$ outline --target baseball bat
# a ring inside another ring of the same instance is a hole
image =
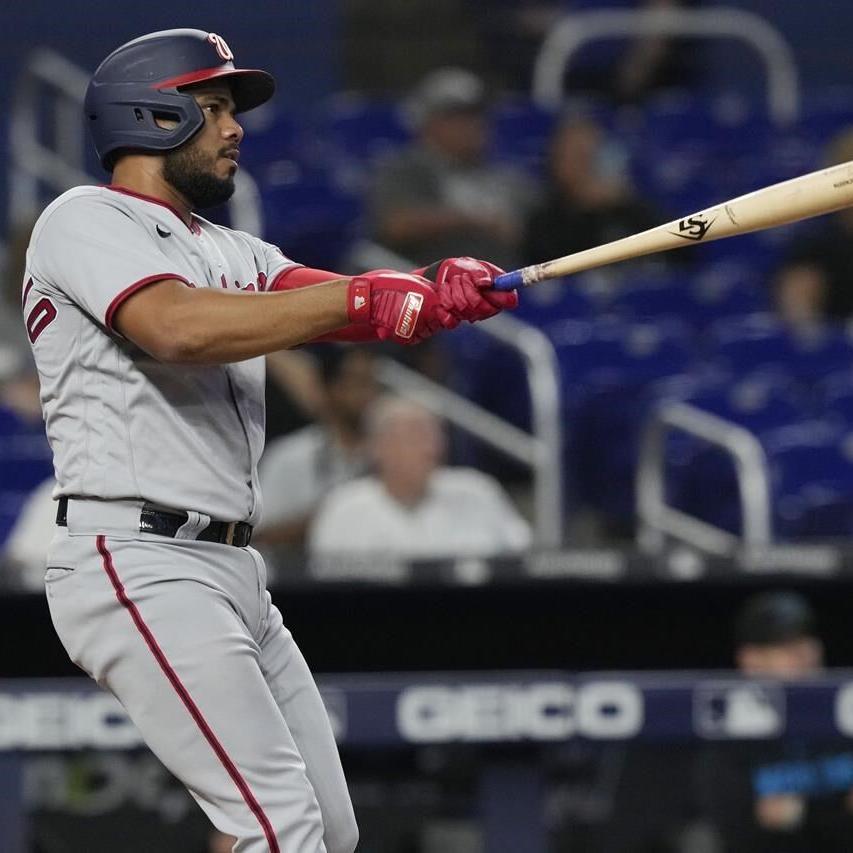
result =
[[[494,287],[499,290],[509,290],[616,262],[689,245],[757,231],[836,211],[853,204],[853,161],[851,161],[771,185],[642,232],[589,249],[506,273],[495,278]]]

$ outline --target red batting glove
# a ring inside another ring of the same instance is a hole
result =
[[[516,290],[505,292],[492,290],[494,278],[505,271],[490,263],[467,257],[445,259],[415,273],[434,281],[442,310],[440,314],[448,328],[450,317],[457,321],[466,320],[472,323],[489,318],[505,309],[514,310],[518,305],[518,294]]]
[[[386,270],[380,270],[353,277],[349,283],[347,297],[349,321],[354,325],[369,324],[375,331],[380,340],[393,340],[401,344],[411,344],[421,342],[445,326],[440,317],[441,307],[436,290],[431,282],[419,276]]]

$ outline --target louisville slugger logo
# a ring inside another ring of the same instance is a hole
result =
[[[423,302],[423,295],[410,291],[406,295],[402,311],[399,318],[395,332],[399,337],[407,339],[411,337],[414,331],[421,309]]]
[[[701,214],[682,219],[678,223],[678,230],[669,232],[674,235],[693,241],[699,241],[703,239],[714,222],[716,217],[709,219],[705,216]]]

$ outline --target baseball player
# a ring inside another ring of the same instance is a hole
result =
[[[350,853],[358,833],[330,725],[307,665],[266,591],[264,562],[248,542],[262,511],[256,470],[264,435],[264,354],[322,338],[417,342],[463,321],[478,321],[518,302],[489,289],[498,268],[470,259],[447,259],[415,274],[380,270],[351,278],[301,266],[258,238],[209,223],[193,211],[225,201],[231,195],[243,133],[235,115],[268,101],[275,87],[269,73],[235,68],[231,49],[217,34],[187,29],[151,33],[119,47],[100,64],[88,87],[84,108],[100,160],[113,177],[110,186],[72,188],[49,205],[35,225],[28,252],[23,291],[24,319],[40,375],[42,404],[56,472],[57,530],[47,557],[46,588],[53,623],[72,660],[120,700],[155,754],[181,779],[218,829],[237,838],[235,852],[248,853]]]

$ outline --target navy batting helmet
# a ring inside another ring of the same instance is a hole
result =
[[[84,108],[101,164],[110,171],[117,151],[125,149],[158,152],[173,150],[191,138],[204,125],[204,115],[192,95],[181,91],[182,87],[213,79],[229,80],[238,113],[247,111],[265,102],[272,96],[275,86],[272,75],[260,70],[235,68],[232,53],[226,42],[216,34],[193,29],[174,29],[149,34],[131,41],[114,50],[98,67],[87,88]],[[157,117],[177,121],[175,128],[165,129],[156,122]]]

